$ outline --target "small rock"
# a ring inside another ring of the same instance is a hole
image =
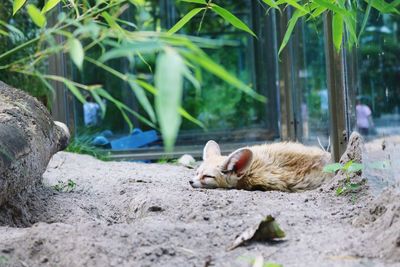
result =
[[[169,256],[175,256],[176,254],[177,253],[173,250],[172,250],[170,251],[169,252]]]
[[[400,235],[399,235],[396,240],[396,243],[395,243],[397,247],[400,247]]]
[[[0,251],[3,253],[8,254],[14,251],[14,248],[5,248]]]
[[[212,257],[209,255],[205,257],[205,260],[204,267],[208,267],[214,265],[212,264],[213,260]]]
[[[179,158],[177,162],[179,163],[177,164],[184,166],[188,168],[193,169],[196,162],[196,161],[192,156],[188,154],[185,154]]]
[[[148,209],[148,211],[153,212],[160,212],[164,210],[162,207],[158,206],[150,206]]]

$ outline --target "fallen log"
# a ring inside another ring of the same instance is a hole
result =
[[[44,172],[52,155],[66,147],[70,137],[68,129],[65,125],[59,122],[53,122],[51,115],[43,105],[33,97],[0,81],[0,207],[14,196],[29,192],[35,186],[40,183],[42,175]]]

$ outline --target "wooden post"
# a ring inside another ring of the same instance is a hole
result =
[[[332,153],[333,158],[336,162],[339,161],[340,157],[345,151],[349,133],[348,132],[348,120],[346,111],[348,106],[347,103],[348,101],[346,92],[348,88],[347,84],[345,52],[343,47],[338,53],[333,45],[332,26],[332,13],[328,12],[324,18],[325,47],[326,61],[327,81],[329,104],[330,126],[330,134]]]

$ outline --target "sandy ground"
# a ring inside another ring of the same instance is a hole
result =
[[[148,164],[121,162],[101,162],[88,156],[60,152],[53,157],[44,176],[44,187],[32,194],[27,206],[17,208],[10,205],[0,228],[0,266],[222,266],[250,266],[255,256],[262,255],[266,261],[278,263],[284,266],[400,266],[400,196],[395,189],[388,190],[374,200],[366,186],[357,194],[339,197],[334,195],[336,180],[316,190],[303,193],[293,193],[229,190],[196,190],[191,188],[188,182],[194,171],[181,166],[166,164]],[[268,214],[273,214],[287,236],[281,241],[265,243],[251,243],[228,252],[226,248],[232,243],[236,236]],[[60,180],[65,181],[74,180],[78,186],[71,192],[57,192],[52,187]]]

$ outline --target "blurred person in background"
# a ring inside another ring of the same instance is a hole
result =
[[[356,122],[359,133],[365,136],[368,136],[373,131],[371,131],[374,126],[374,124],[372,118],[372,112],[369,106],[365,104],[361,97],[357,97],[356,104]]]

